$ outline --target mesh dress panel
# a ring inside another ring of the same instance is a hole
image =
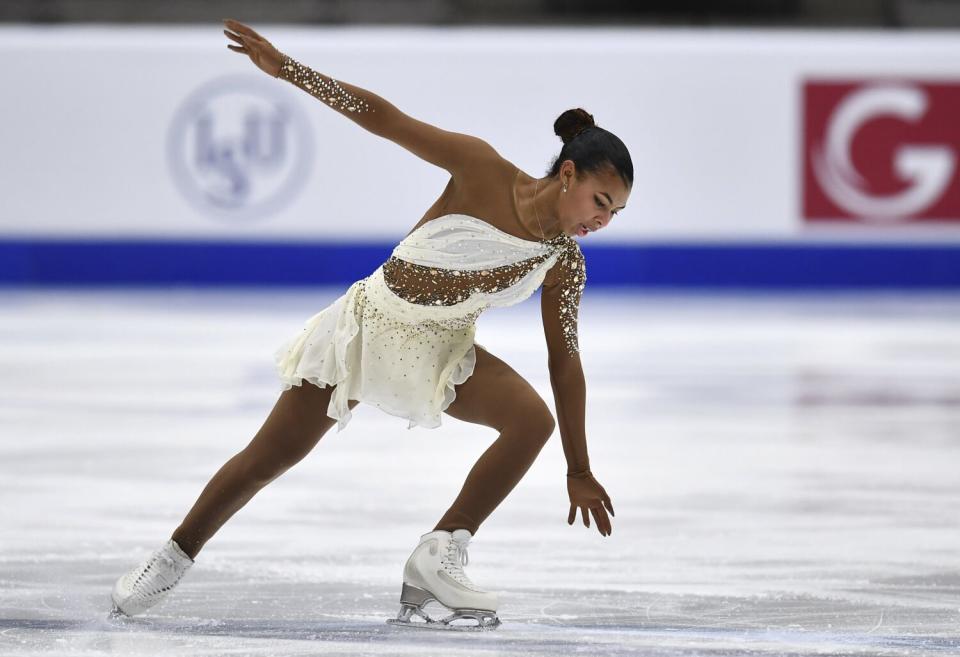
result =
[[[536,267],[548,258],[549,253],[512,264],[480,270],[436,268],[412,263],[393,256],[383,266],[384,279],[390,290],[408,302],[423,305],[453,305],[466,300],[475,293],[492,293],[504,290],[516,284]]]
[[[504,291],[514,286],[559,251],[556,266],[560,267],[562,301],[558,311],[568,352],[573,355],[579,351],[576,326],[578,308],[586,277],[583,256],[576,242],[566,235],[542,242],[551,248],[545,253],[506,265],[477,269],[456,269],[423,265],[407,261],[393,255],[383,264],[383,279],[389,290],[405,301],[418,305],[452,306],[467,300],[477,293],[491,294]]]

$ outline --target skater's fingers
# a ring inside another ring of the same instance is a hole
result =
[[[605,509],[601,506],[591,509],[593,513],[599,530],[601,534],[607,536],[612,532],[612,528],[610,520],[606,513]]]
[[[569,512],[567,521],[569,525],[572,525],[575,519],[576,513],[576,508],[572,503]]]
[[[615,514],[612,506],[612,502],[609,497],[610,496],[605,496],[603,500],[603,502],[606,508],[611,514],[615,516]]]
[[[260,48],[260,43],[255,39],[251,37],[240,34],[238,36],[242,44],[248,49],[252,50],[256,50]]]
[[[582,513],[583,523],[588,529],[590,525],[589,518],[587,508],[585,505],[580,507]]]
[[[233,33],[225,29],[223,31],[226,36],[232,40],[243,45],[243,41],[240,36]]]
[[[239,33],[258,39],[265,40],[253,29],[238,21],[231,19],[224,19],[224,23],[231,29]]]
[[[228,48],[235,51],[250,54],[252,50],[251,44],[240,39],[235,40],[241,45],[228,44]]]
[[[596,522],[597,528],[599,532],[600,532],[602,536],[604,532],[602,524],[600,520],[597,515],[596,509],[590,506],[590,512]]]

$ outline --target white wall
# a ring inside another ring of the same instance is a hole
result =
[[[856,240],[958,241],[960,222],[895,221],[891,226],[850,220],[831,228],[805,226],[801,216],[801,90],[806,79],[936,80],[960,86],[960,40],[955,33],[777,32],[614,29],[300,28],[253,26],[280,49],[317,70],[375,92],[422,121],[482,137],[528,173],[541,176],[562,144],[552,133],[552,121],[566,108],[583,106],[630,147],[637,175],[632,195],[614,229],[588,238],[598,241]],[[228,50],[220,24],[198,27],[0,27],[1,80],[3,89],[0,236],[166,237],[216,239],[397,239],[411,228],[443,189],[448,175],[392,143],[374,136],[291,85],[263,74],[245,57]],[[265,117],[287,112],[279,141],[286,146],[271,168],[255,168],[236,154],[245,112]],[[222,165],[214,171],[192,164],[202,112],[207,112]],[[232,151],[237,178],[226,178],[216,172],[227,170]],[[239,196],[229,184],[249,184],[247,197]],[[953,153],[960,144],[943,144]]]

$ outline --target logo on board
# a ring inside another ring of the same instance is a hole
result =
[[[960,83],[928,82],[887,78],[872,80],[842,81],[807,81],[803,88],[803,215],[806,222],[863,223],[883,225],[949,222],[960,222],[960,113]]]
[[[220,78],[204,85],[189,95],[176,110],[169,128],[167,143],[167,160],[175,186],[196,208],[206,215],[234,221],[247,221],[266,218],[291,202],[306,183],[312,158],[309,124],[295,103],[268,81],[244,75]]]

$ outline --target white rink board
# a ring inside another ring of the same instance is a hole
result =
[[[5,156],[0,167],[4,198],[0,216],[0,237],[149,237],[248,240],[298,239],[379,241],[403,236],[443,190],[448,174],[363,129],[288,83],[272,79],[228,48],[219,24],[184,27],[0,27],[0,50],[7,64],[0,72],[5,101],[0,130]],[[798,94],[806,77],[902,75],[931,79],[955,77],[960,45],[955,33],[771,32],[737,30],[559,29],[413,27],[355,28],[254,25],[279,48],[317,70],[375,92],[418,119],[482,137],[531,175],[542,175],[562,144],[552,133],[552,121],[566,108],[583,106],[630,147],[637,175],[632,195],[613,235],[598,234],[592,240],[788,240],[803,237],[799,217]],[[286,149],[268,172],[235,168],[227,186],[190,170],[199,116],[187,110],[212,99],[215,140],[209,143],[222,172],[229,169],[231,140],[243,107],[259,104],[287,108]],[[235,200],[240,210],[223,209],[219,193]],[[905,232],[896,236],[927,239],[931,231]],[[933,239],[957,239],[954,232],[934,231]]]

